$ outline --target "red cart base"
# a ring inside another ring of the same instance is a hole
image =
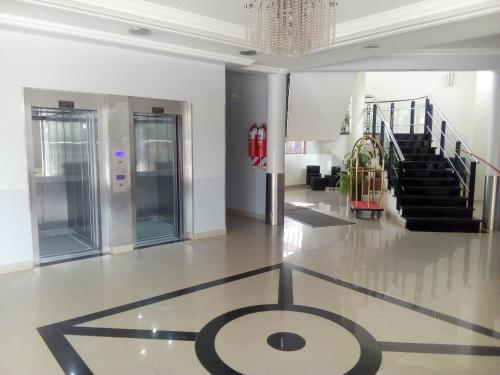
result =
[[[376,213],[377,219],[379,219],[381,215],[381,213],[384,210],[378,202],[374,201],[352,201],[350,202],[351,208],[351,210],[356,212],[356,217],[359,217],[359,212],[364,211],[371,211],[372,213],[372,217],[373,219]]]

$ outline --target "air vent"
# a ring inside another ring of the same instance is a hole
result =
[[[153,107],[152,109],[152,113],[155,114],[164,114],[164,108],[162,107]]]
[[[60,100],[59,102],[58,100],[58,106],[59,108],[68,109],[74,109],[74,102],[72,101],[64,101]]]

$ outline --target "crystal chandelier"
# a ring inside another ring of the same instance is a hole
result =
[[[253,48],[262,53],[296,57],[311,53],[331,46],[335,36],[335,12],[336,2],[331,0],[245,0],[245,5],[247,17],[246,30],[246,38]]]

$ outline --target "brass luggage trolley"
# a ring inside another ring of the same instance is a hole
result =
[[[350,202],[351,210],[356,213],[356,217],[360,217],[360,213],[364,211],[370,211],[372,219],[376,216],[379,220],[383,211],[384,175],[384,166],[385,162],[383,149],[377,139],[366,134],[356,142],[351,153],[349,164],[350,188]]]

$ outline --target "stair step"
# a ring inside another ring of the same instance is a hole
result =
[[[410,146],[402,146],[404,147],[399,146],[401,150],[404,155],[409,154],[431,154],[435,155],[436,153],[436,147],[432,147]]]
[[[434,170],[432,169],[420,169],[422,168],[416,169],[408,168],[404,167],[402,175],[403,175],[403,178],[439,178],[450,177],[454,175],[454,171],[451,168]]]
[[[454,177],[435,177],[431,176],[423,177],[406,177],[406,174],[403,175],[405,176],[401,178],[401,182],[403,186],[409,186],[413,187],[414,186],[456,186],[457,183]]]
[[[472,218],[473,213],[474,209],[466,207],[439,207],[417,206],[402,206],[402,217],[426,217],[459,218]]]
[[[444,160],[442,156],[438,154],[404,154],[405,159],[408,161],[440,161]]]
[[[475,233],[479,233],[481,220],[468,218],[458,218],[436,217],[406,217],[406,229],[414,231],[441,232],[456,232]]]
[[[450,196],[428,195],[415,195],[403,194],[398,198],[401,207],[406,206],[414,206],[437,207],[467,207],[467,198],[456,196]]]
[[[398,140],[416,140],[420,141],[425,140],[431,140],[432,138],[430,134],[425,134],[421,133],[417,134],[405,133],[395,133],[394,135],[397,141]]]
[[[405,160],[400,162],[400,166],[404,168],[415,169],[429,169],[433,170],[438,169],[438,170],[443,169],[447,169],[449,168],[448,161],[444,160],[424,161]]]
[[[431,147],[432,143],[432,140],[402,140],[398,139],[397,141],[400,148],[405,147],[419,147],[423,148],[427,147]]]
[[[402,197],[408,195],[443,196],[448,197],[455,197],[460,195],[462,189],[460,187],[452,186],[407,186],[403,185],[401,193]]]

